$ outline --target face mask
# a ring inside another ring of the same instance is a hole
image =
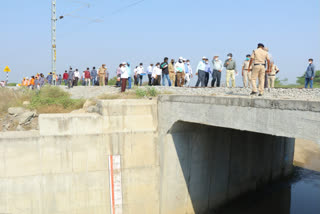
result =
[[[228,59],[229,59],[233,58],[229,56]]]
[[[215,58],[216,61],[220,60],[218,59],[220,58]]]
[[[251,59],[247,57],[246,60],[249,61]]]
[[[187,65],[190,65],[190,63],[187,63]]]
[[[309,60],[309,64],[312,64],[311,60],[310,62]]]

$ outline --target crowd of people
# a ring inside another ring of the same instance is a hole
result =
[[[208,87],[208,85],[212,87],[221,87],[221,80],[222,70],[226,69],[226,87],[236,87],[235,77],[239,74],[235,60],[233,58],[233,54],[229,53],[225,61],[220,60],[218,54],[215,55],[210,63],[208,57],[202,57],[202,59],[198,64],[194,73],[190,60],[180,57],[177,62],[172,58],[169,63],[169,58],[165,57],[162,63],[159,62],[155,64],[151,63],[145,71],[143,63],[141,63],[132,70],[130,62],[124,62],[119,65],[116,71],[116,86],[121,88],[121,92],[131,88],[133,84],[137,86],[142,86],[145,77],[149,86],[160,86],[191,87],[190,82],[194,75],[198,77],[195,87]],[[241,73],[243,81],[243,87],[248,88],[252,88],[252,95],[258,94],[262,96],[265,88],[274,88],[276,77],[280,70],[273,60],[269,50],[260,43],[257,49],[251,54],[247,54],[241,68]],[[52,72],[45,77],[42,73],[30,78],[25,77],[20,85],[29,87],[32,89],[40,89],[46,82],[50,85],[61,85],[63,81],[65,85],[71,88],[80,84],[84,86],[103,86],[108,85],[109,75],[109,71],[104,63],[98,70],[95,66],[91,70],[88,68],[80,74],[78,69],[73,70],[70,66],[69,71],[66,70],[63,75]],[[313,81],[315,74],[315,68],[313,64],[313,59],[309,59],[309,65],[305,73],[306,81],[305,87],[313,87]],[[257,78],[259,83],[257,90]],[[209,84],[210,76],[212,82]]]

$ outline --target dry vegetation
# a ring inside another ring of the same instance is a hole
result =
[[[22,106],[24,101],[30,101],[30,105],[27,107],[33,110],[37,110],[38,113],[67,113],[72,111],[78,109],[82,108],[85,100],[77,99],[71,99],[70,94],[57,87],[46,86],[39,91],[33,91],[23,88],[15,90],[6,88],[0,88],[0,116],[7,113],[8,108]]]

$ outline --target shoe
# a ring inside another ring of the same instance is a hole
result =
[[[251,91],[250,96],[259,94],[256,92],[252,92]]]
[[[263,94],[259,94],[258,96],[263,96]]]

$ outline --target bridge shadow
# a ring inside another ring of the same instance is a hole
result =
[[[285,166],[275,162],[283,160],[275,160],[273,155],[278,143],[285,147],[285,141],[281,138],[280,143],[276,137],[257,133],[229,129],[184,122],[179,121],[173,125],[166,137],[165,154],[163,165],[163,193],[162,201],[166,204],[161,213],[177,213],[213,214],[213,210],[249,191],[254,191],[260,186],[269,182],[276,177],[285,173]],[[284,214],[290,213],[290,205],[287,211],[283,211]]]

